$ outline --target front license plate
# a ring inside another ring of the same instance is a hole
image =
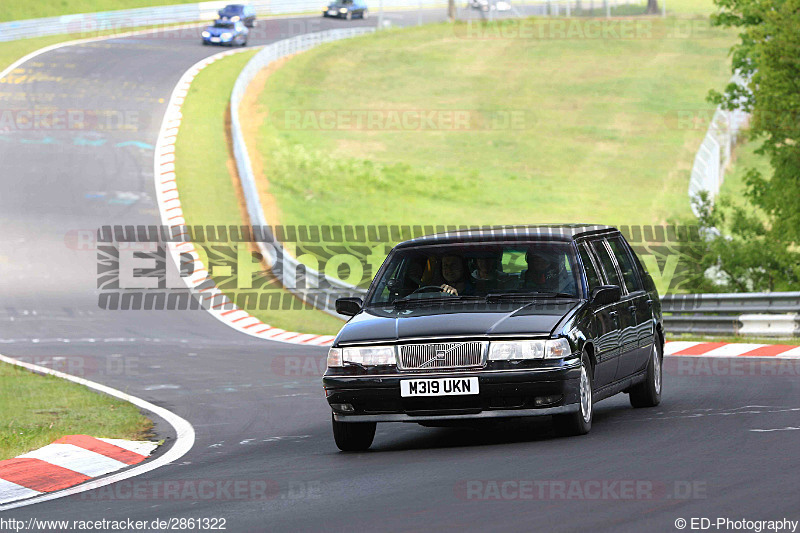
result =
[[[211,40],[211,42],[219,42],[222,40],[218,37],[213,37],[209,40]]]
[[[333,10],[329,10],[328,13],[329,16],[332,16],[337,15],[337,11]]]
[[[463,395],[475,395],[479,393],[479,382],[478,377],[468,377],[464,378],[447,378],[425,379],[415,379],[403,380],[400,382],[401,388],[401,397],[438,396]]]

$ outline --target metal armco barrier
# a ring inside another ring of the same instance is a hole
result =
[[[661,298],[666,330],[671,333],[684,333],[706,335],[730,335],[782,337],[800,336],[800,292],[778,292],[774,293],[706,294],[668,295]]]
[[[0,42],[51,35],[70,34],[78,38],[93,36],[102,31],[127,29],[135,27],[209,21],[217,18],[217,11],[231,2],[227,0],[217,0],[205,2],[91,13],[75,14],[44,18],[13,21],[0,23]],[[320,14],[324,3],[317,0],[253,0],[249,2],[260,16],[301,14]],[[446,7],[446,0],[371,0],[368,5],[372,14],[377,14],[381,6],[384,10]],[[579,0],[529,0],[524,4],[540,6],[538,15],[559,16],[574,14],[581,4]],[[596,8],[616,6],[623,4],[642,4],[642,0],[597,0]],[[457,0],[457,8],[463,12],[464,0]]]
[[[371,33],[376,29],[362,27],[332,30],[301,35],[267,45],[248,62],[237,78],[231,96],[231,130],[234,155],[246,202],[251,224],[268,227],[270,223],[267,219],[261,204],[248,150],[241,127],[239,109],[242,100],[248,86],[260,71],[276,60],[314,47],[321,44]],[[275,275],[284,287],[304,301],[332,315],[340,317],[335,311],[335,300],[340,297],[351,296],[363,296],[366,291],[303,265],[278,241],[270,243],[258,242],[259,249]]]

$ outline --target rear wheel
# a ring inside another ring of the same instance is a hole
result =
[[[374,439],[376,428],[376,422],[337,422],[332,416],[332,428],[335,441],[338,448],[343,451],[365,451],[370,447]]]
[[[554,425],[559,434],[566,436],[574,436],[586,434],[590,431],[592,423],[593,411],[593,380],[591,363],[587,354],[584,352],[581,359],[581,372],[579,386],[579,408],[577,412],[554,416]]]
[[[654,407],[660,404],[662,388],[662,348],[656,336],[653,344],[647,370],[646,380],[630,389],[630,401],[632,406],[636,408]]]

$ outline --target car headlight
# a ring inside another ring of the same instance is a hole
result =
[[[338,348],[330,348],[327,358],[327,367],[343,367],[342,356],[342,349]]]
[[[210,32],[206,31],[203,31],[201,35],[202,35],[202,37],[206,38],[210,37]]]
[[[568,341],[564,338],[552,340],[510,341],[491,342],[490,345],[488,359],[492,361],[522,360],[541,359],[557,359],[566,357],[571,354],[571,349]]]
[[[394,346],[372,346],[369,347],[330,348],[327,361],[328,367],[342,367],[349,363],[364,366],[385,366],[396,365],[396,358]]]
[[[340,7],[339,12],[343,14],[347,13],[347,8],[341,8]]]
[[[226,33],[222,33],[220,37],[223,39],[228,39],[232,38],[232,34],[227,32]]]

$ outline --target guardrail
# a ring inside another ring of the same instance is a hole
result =
[[[739,110],[728,111],[718,107],[713,116],[706,134],[697,152],[692,169],[688,190],[692,210],[696,217],[700,215],[697,204],[701,192],[707,192],[709,201],[713,202],[719,191],[724,179],[724,175],[730,161],[732,148],[736,143],[740,131],[749,122],[749,114]],[[729,83],[746,84],[745,80],[737,74],[732,77]]]
[[[231,131],[234,156],[251,224],[269,228],[270,224],[262,207],[245,139],[241,127],[239,112],[240,105],[248,86],[260,71],[274,61],[328,42],[349,38],[374,32],[374,28],[357,27],[305,34],[266,45],[246,65],[237,78],[231,96]],[[366,291],[301,264],[278,240],[273,238],[270,243],[258,242],[260,251],[271,268],[272,272],[285,288],[304,301],[328,313],[341,318],[335,311],[335,299],[346,296],[362,296]]]
[[[59,34],[72,34],[79,38],[109,30],[120,30],[144,26],[155,26],[180,23],[189,23],[214,20],[217,16],[217,11],[230,2],[226,0],[216,0],[206,2],[68,15],[53,17],[5,22],[0,23],[0,42]],[[539,6],[538,12],[528,14],[561,16],[575,14],[579,8],[604,8],[608,16],[612,7],[624,4],[641,4],[643,0],[582,0],[532,0],[524,4]],[[300,14],[305,13],[321,13],[322,6],[328,0],[253,0],[249,2],[260,16]],[[381,9],[427,8],[447,6],[447,0],[370,0],[369,6],[374,15]],[[462,11],[466,0],[456,0],[457,8]],[[512,8],[522,4],[511,2]],[[489,0],[493,4],[498,0]]]
[[[735,335],[769,337],[800,337],[800,292],[776,292],[772,293],[713,294],[666,295],[661,299],[664,316],[665,328],[669,333],[711,335]]]

